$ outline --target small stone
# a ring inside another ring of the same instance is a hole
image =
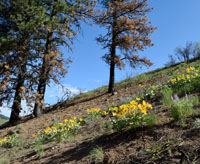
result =
[[[113,95],[117,95],[117,92],[114,92]]]

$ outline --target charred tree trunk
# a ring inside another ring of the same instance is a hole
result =
[[[110,93],[114,94],[115,89],[114,88],[114,84],[115,70],[115,63],[114,59],[115,55],[115,47],[113,47],[111,51],[111,55],[112,55],[111,59],[110,68],[110,73],[109,86],[108,93]]]
[[[113,19],[112,32],[112,44],[110,52],[111,61],[110,62],[110,75],[109,84],[108,93],[112,93],[113,96],[114,94],[115,89],[114,86],[115,68],[115,63],[116,49],[115,40],[116,42],[116,37],[117,37],[115,28],[116,26],[116,14],[114,11],[113,15]]]
[[[44,98],[44,96],[46,88],[46,77],[44,77],[46,74],[45,75],[46,70],[45,66],[43,69],[42,67],[42,71],[43,77],[41,79],[40,77],[40,79],[37,92],[39,93],[40,97],[37,99],[39,99],[39,103],[35,103],[34,109],[33,113],[35,117],[39,117],[42,113]]]
[[[14,98],[11,112],[10,119],[9,121],[11,122],[15,122],[19,120],[19,115],[21,108],[21,107],[22,91],[23,93],[22,88],[24,85],[25,80],[26,68],[26,63],[24,63],[21,67],[20,73],[19,73],[17,82],[15,94]]]
[[[33,113],[35,117],[39,117],[42,113],[42,112],[44,105],[44,96],[46,88],[47,81],[49,80],[48,77],[48,75],[50,71],[49,62],[50,62],[48,57],[50,52],[51,47],[51,43],[53,36],[53,31],[49,31],[47,35],[47,37],[46,41],[44,54],[42,68],[40,75],[40,77],[37,92],[39,93],[40,97],[36,99],[40,100],[39,101],[39,103],[37,102],[34,107]],[[55,6],[53,6],[50,16],[50,19],[51,21],[56,14],[55,11]],[[54,0],[55,5],[57,1],[58,0]]]

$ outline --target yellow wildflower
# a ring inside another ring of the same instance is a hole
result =
[[[37,136],[34,134],[33,133],[32,138],[35,138]]]
[[[108,115],[108,112],[107,111],[103,111],[102,114],[104,115]]]
[[[137,85],[141,88],[143,88],[145,86],[141,84]]]
[[[136,96],[136,101],[140,101],[141,99],[137,97]]]
[[[109,107],[109,109],[107,110],[112,111],[113,109],[113,107]]]
[[[37,134],[38,137],[40,135],[40,131],[38,131]]]
[[[65,119],[64,122],[67,123],[70,121],[67,119]]]
[[[112,115],[115,116],[118,114],[115,112],[113,112]]]
[[[58,124],[62,125],[60,126],[65,126],[65,123],[62,122]]]
[[[147,102],[147,107],[151,109],[153,109],[152,105],[148,103]]]
[[[130,102],[130,104],[135,105],[137,105],[137,102],[133,100],[133,101]]]
[[[131,116],[135,114],[134,113],[133,111],[129,111],[129,113]]]
[[[118,107],[114,107],[114,110],[117,111],[120,109]]]

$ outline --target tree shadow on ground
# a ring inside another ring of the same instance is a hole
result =
[[[162,136],[162,134],[157,132],[156,133],[157,129],[163,130],[161,129],[165,126],[173,126],[170,124],[174,124],[174,121],[172,121],[164,125],[159,125],[149,128],[151,127],[146,127],[134,129],[132,129],[120,132],[116,132],[108,135],[103,135],[93,140],[88,140],[90,141],[83,142],[76,147],[73,148],[62,153],[58,156],[52,156],[51,159],[45,162],[46,164],[51,163],[56,163],[58,160],[60,164],[61,163],[66,163],[74,161],[79,161],[85,157],[89,155],[90,151],[97,145],[102,147],[104,151],[107,149],[113,148],[114,147],[120,144],[124,144],[130,142],[130,141],[134,141],[142,137],[147,136],[152,137],[155,141]]]

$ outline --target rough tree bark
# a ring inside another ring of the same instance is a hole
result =
[[[116,38],[116,33],[115,28],[117,19],[116,21],[116,13],[114,13],[113,19],[112,34],[112,44],[110,54],[110,60],[111,58],[110,65],[110,75],[109,84],[108,93],[112,93],[113,96],[115,90],[114,85],[115,69],[115,64],[116,48],[115,42]]]
[[[41,72],[37,91],[38,92],[40,96],[39,99],[39,103],[35,103],[35,104],[34,108],[33,113],[35,117],[39,117],[42,113],[43,108],[44,96],[46,88],[47,81],[48,81],[49,68],[48,64],[49,65],[48,55],[49,55],[51,43],[51,40],[53,36],[53,32],[49,32],[47,38],[45,47],[45,51],[43,59],[43,63]]]
[[[21,108],[21,107],[22,91],[23,93],[22,87],[24,87],[25,78],[26,70],[26,58],[24,61],[25,63],[21,65],[21,69],[19,74],[18,75],[18,76],[15,94],[14,98],[11,112],[10,119],[9,121],[11,122],[15,122],[19,120],[19,116]]]

